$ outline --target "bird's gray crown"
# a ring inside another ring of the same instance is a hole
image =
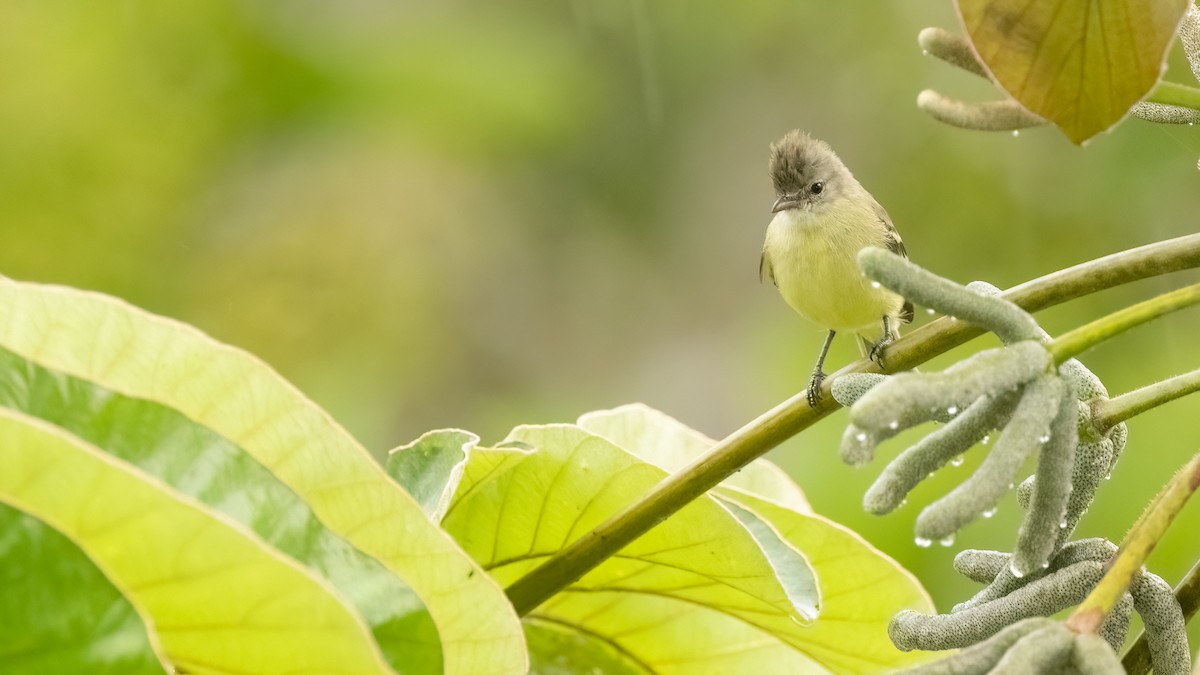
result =
[[[781,195],[797,193],[816,181],[828,181],[840,172],[845,171],[845,167],[828,144],[800,130],[793,130],[771,145],[770,150],[769,171],[777,194]]]

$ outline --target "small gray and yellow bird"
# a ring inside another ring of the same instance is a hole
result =
[[[913,321],[913,304],[862,275],[855,257],[863,247],[880,247],[906,257],[905,248],[886,211],[854,177],[828,144],[796,129],[771,146],[769,168],[776,194],[760,262],[760,278],[771,279],[787,303],[804,318],[828,330],[807,390],[808,403],[815,408],[819,401],[824,361],[836,332],[852,332],[858,336],[861,354],[879,362],[884,347],[898,337],[898,323]]]

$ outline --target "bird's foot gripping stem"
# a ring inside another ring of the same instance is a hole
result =
[[[821,399],[821,386],[826,376],[826,374],[817,368],[812,374],[806,393],[807,401],[810,407],[815,409],[818,405]]]
[[[896,340],[891,334],[885,334],[882,338],[871,347],[868,353],[868,358],[883,368],[883,363],[884,349]]]
[[[883,354],[886,347],[895,341],[897,334],[893,332],[888,315],[882,318],[882,334],[879,340],[872,345],[868,351],[868,358],[883,368]]]

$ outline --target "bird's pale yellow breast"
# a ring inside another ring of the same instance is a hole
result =
[[[867,246],[886,247],[886,233],[877,215],[870,207],[871,201],[840,199],[815,210],[790,209],[776,213],[767,230],[764,252],[776,283],[786,302],[805,318],[827,329],[868,333],[879,332],[882,316],[896,316],[903,304],[901,296],[874,285],[860,273],[856,261],[857,252]]]

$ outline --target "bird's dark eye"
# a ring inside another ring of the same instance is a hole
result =
[[[823,182],[817,182],[813,183],[810,188],[810,192],[813,194],[820,194],[823,190],[824,186]]]

